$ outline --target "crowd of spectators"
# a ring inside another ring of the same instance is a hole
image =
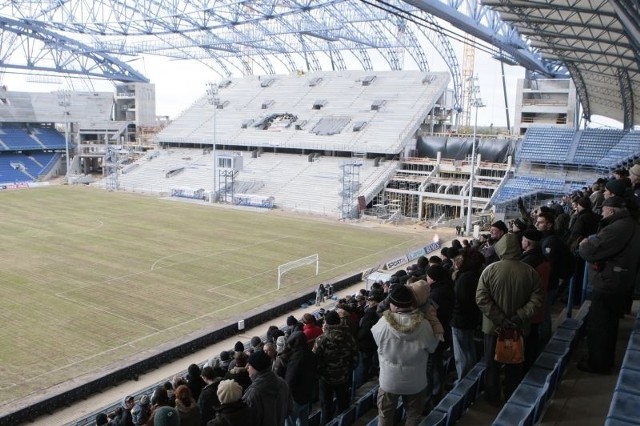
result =
[[[403,399],[407,426],[416,425],[481,358],[486,364],[485,397],[492,405],[501,405],[511,395],[530,366],[551,337],[551,308],[561,297],[572,297],[564,292],[571,278],[580,288],[586,264],[591,288],[587,332],[588,357],[577,365],[585,372],[606,374],[612,372],[618,321],[630,307],[640,259],[639,209],[640,203],[640,164],[628,170],[617,170],[613,179],[603,179],[560,200],[528,211],[520,200],[520,216],[507,224],[500,220],[493,223],[488,234],[472,240],[457,238],[437,255],[419,257],[415,263],[393,273],[388,281],[375,283],[346,298],[338,299],[334,309],[287,318],[286,327],[270,326],[265,338],[253,337],[247,347],[238,341],[232,351],[224,351],[202,366],[190,365],[185,376],[178,376],[136,402],[132,396],[125,397],[121,406],[110,418],[101,413],[96,420],[98,425],[266,425],[306,425],[313,401],[319,401],[323,426],[352,403],[353,390],[371,379],[378,378],[378,425],[392,425],[398,398]],[[518,327],[525,337],[525,356],[522,364],[500,365],[494,358],[497,330],[503,327]],[[316,293],[316,305],[322,305],[329,293],[324,285]]]

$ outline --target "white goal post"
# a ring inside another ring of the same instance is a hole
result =
[[[319,273],[319,254],[315,254],[309,256],[286,263],[278,266],[278,277],[277,288],[280,289],[281,283],[281,278],[284,273],[305,265],[309,265],[315,263],[316,267],[315,275],[317,276]]]

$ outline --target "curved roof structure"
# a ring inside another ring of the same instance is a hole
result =
[[[640,75],[639,71],[640,57],[640,2],[632,0],[483,0],[483,4],[498,12],[502,19],[510,23],[548,60],[559,61],[565,66],[574,82],[582,105],[584,118],[589,119],[595,114],[615,119],[623,123],[625,129],[629,129],[635,124],[640,122],[640,110],[634,107],[640,100]]]
[[[462,78],[459,64],[448,33],[435,21],[438,17],[481,41],[498,59],[519,64],[535,73],[549,77],[570,76],[575,83],[586,120],[595,114],[617,119],[628,129],[639,121],[640,115],[634,107],[638,83],[638,50],[640,46],[640,2],[636,0],[280,0],[239,1],[235,0],[156,0],[151,2],[116,0],[65,0],[53,2],[18,0],[0,0],[0,68],[51,73],[77,74],[119,81],[147,81],[146,77],[128,65],[129,60],[143,54],[160,55],[176,59],[191,59],[201,61],[224,78],[234,75],[273,74],[278,70],[294,71],[346,70],[348,59],[353,59],[365,70],[373,70],[372,52],[381,57],[391,71],[405,68],[405,52],[421,71],[430,71],[424,41],[430,42],[449,68],[458,107],[462,94]]]

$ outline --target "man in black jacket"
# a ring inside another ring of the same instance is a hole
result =
[[[317,364],[315,356],[308,346],[306,337],[301,331],[296,331],[291,334],[286,342],[290,350],[284,378],[288,385],[293,399],[293,408],[286,421],[287,426],[306,425],[308,420],[315,387],[317,383]]]
[[[579,252],[582,258],[593,265],[590,279],[592,287],[591,302],[587,323],[587,335],[588,357],[577,365],[580,370],[593,373],[604,374],[610,373],[614,366],[615,349],[620,316],[625,302],[624,297],[629,291],[629,286],[633,284],[640,259],[640,226],[631,216],[622,197],[614,196],[603,201],[601,229],[595,236],[582,240],[579,246]]]

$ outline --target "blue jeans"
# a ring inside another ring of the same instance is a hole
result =
[[[359,356],[358,363],[355,370],[355,377],[354,388],[357,389],[363,384],[369,380],[373,373],[373,369],[377,366],[377,352],[365,352],[359,351]]]
[[[460,329],[452,327],[453,349],[458,380],[461,380],[473,367],[477,362],[477,356],[474,338],[475,330],[471,329]]]
[[[294,399],[293,404],[293,409],[289,416],[286,419],[286,426],[308,426],[308,420],[310,413],[310,403],[298,404]]]

